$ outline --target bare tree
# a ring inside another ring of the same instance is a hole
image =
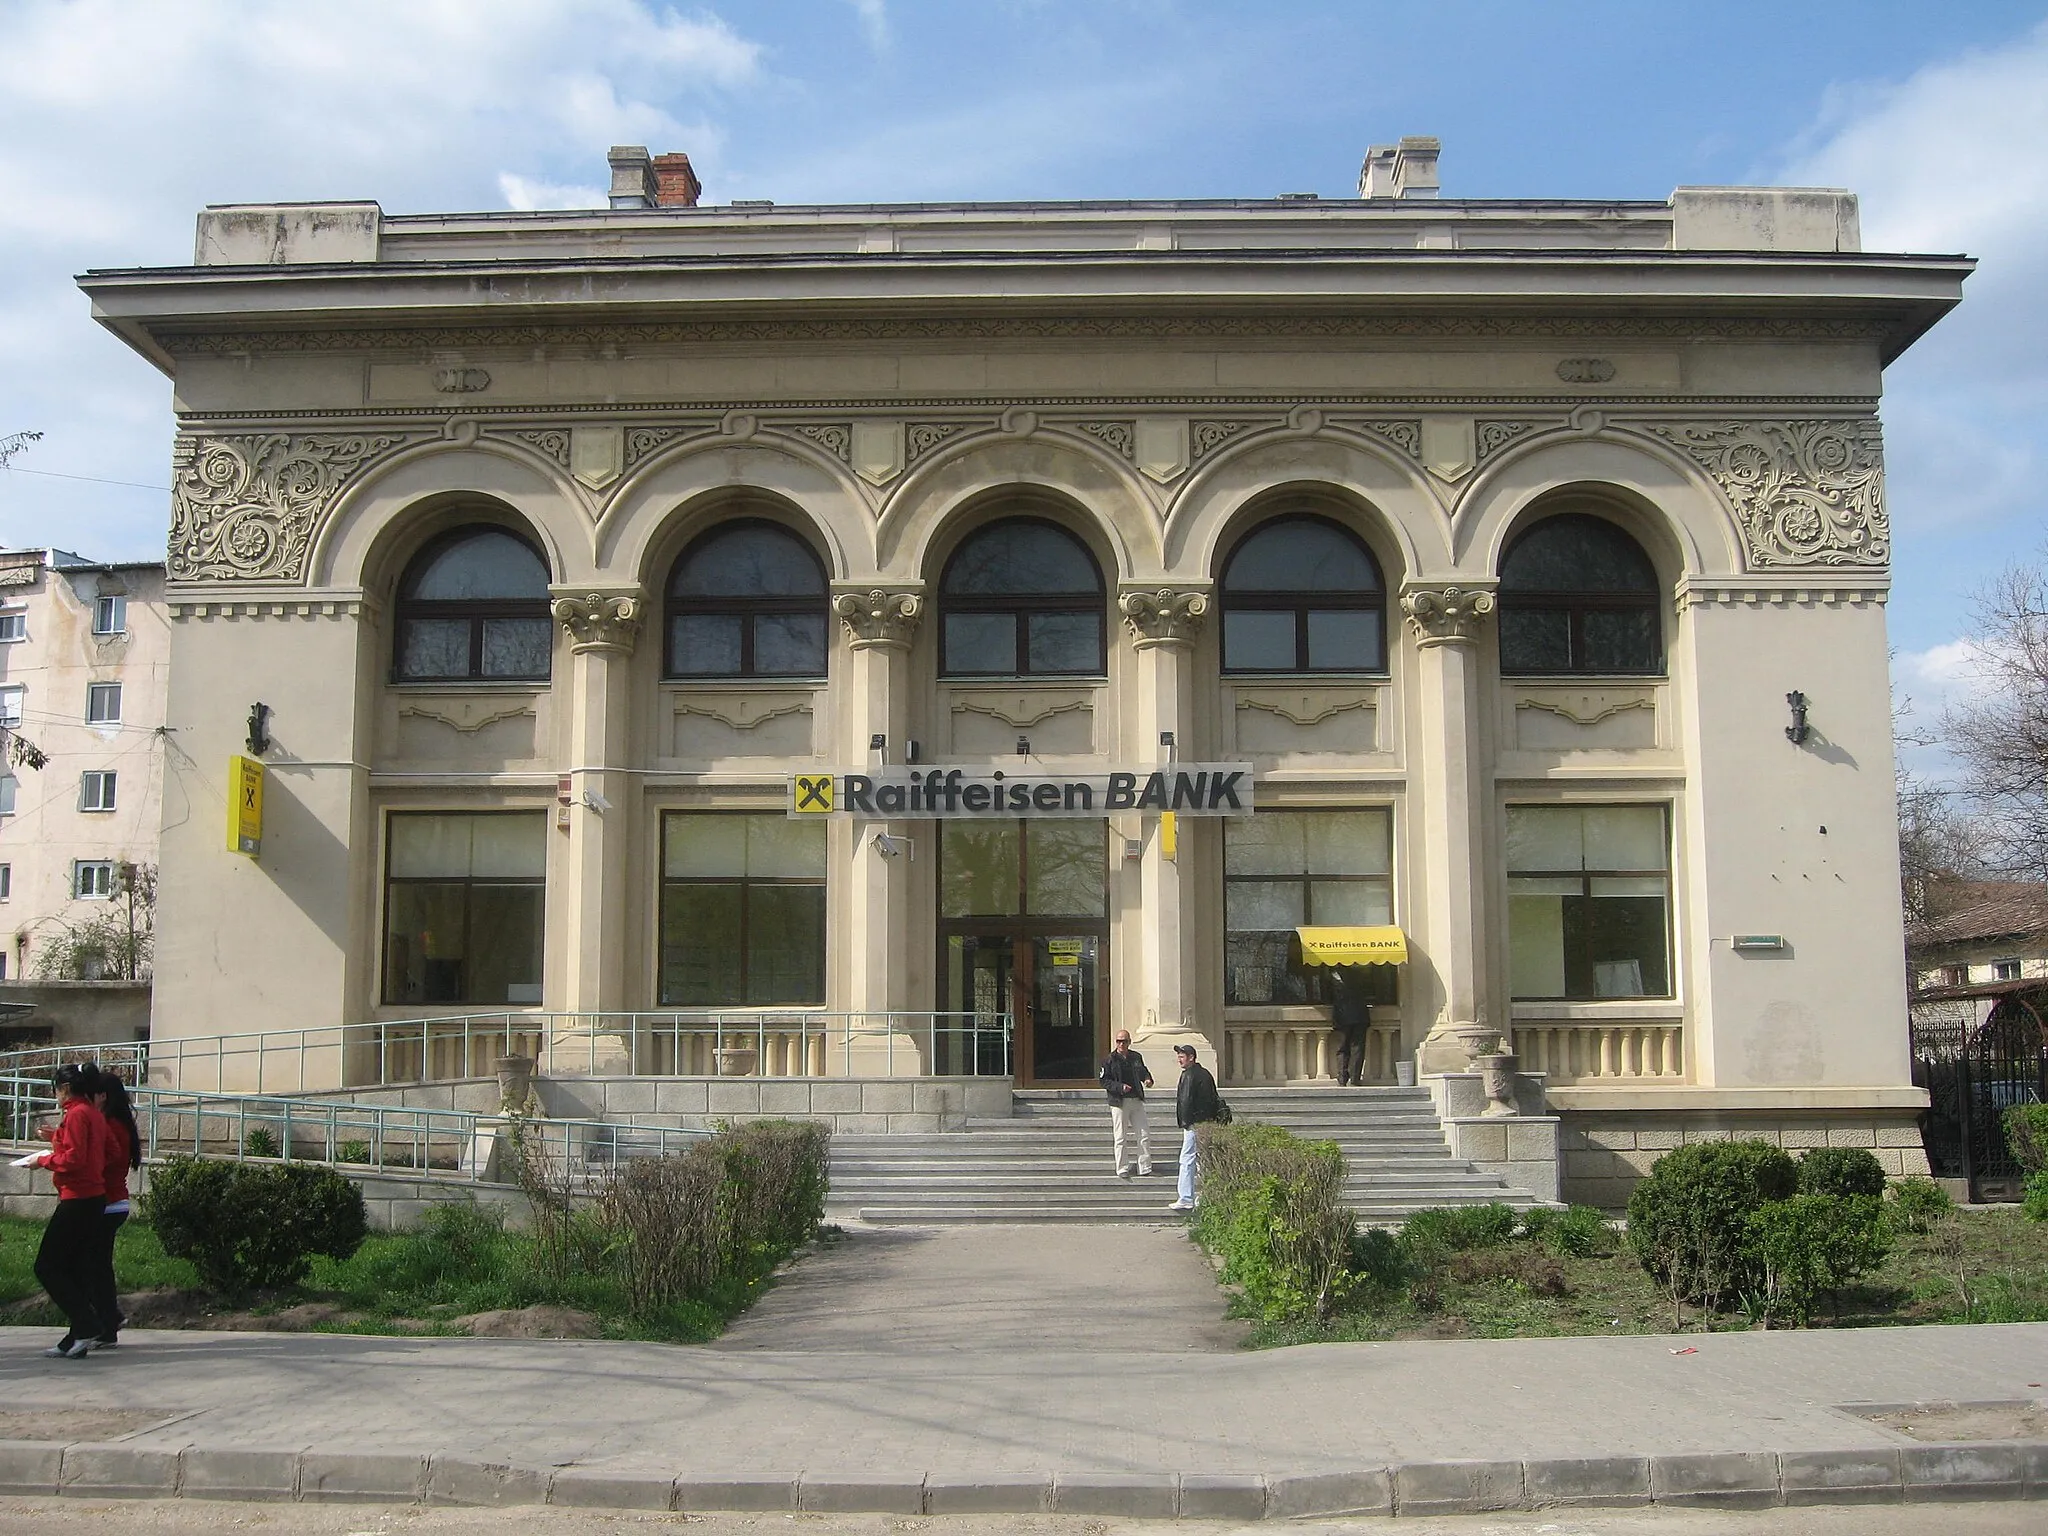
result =
[[[1970,698],[1951,704],[1944,714],[1944,732],[1962,770],[1962,788],[1985,833],[1980,859],[1988,869],[2013,879],[2048,880],[2048,567],[2032,565],[2008,568],[1979,593],[1971,608],[1978,689]]]

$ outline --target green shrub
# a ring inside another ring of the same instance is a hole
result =
[[[1203,1131],[1204,1193],[1192,1231],[1197,1241],[1222,1259],[1223,1280],[1240,1288],[1240,1309],[1272,1322],[1325,1317],[1361,1284],[1352,1266],[1356,1235],[1356,1216],[1339,1203],[1346,1167],[1341,1149],[1331,1142],[1306,1142],[1278,1127],[1252,1124],[1205,1127]]]
[[[2048,1104],[2011,1105],[2004,1112],[2003,1123],[2009,1148],[2025,1172],[2031,1175],[2048,1170]]]
[[[1636,1187],[1628,1203],[1629,1241],[1641,1264],[1676,1301],[1692,1301],[1711,1307],[1761,1285],[1763,1269],[1748,1218],[1764,1204],[1793,1196],[1799,1175],[1793,1159],[1780,1148],[1759,1140],[1696,1143],[1664,1155]]]
[[[1888,1232],[1879,1198],[1867,1195],[1800,1194],[1786,1200],[1767,1202],[1747,1219],[1760,1273],[1758,1290],[1766,1317],[1788,1316],[1805,1326],[1818,1299],[1836,1292],[1883,1262],[1888,1252]]]
[[[371,1144],[366,1140],[352,1139],[339,1142],[336,1147],[335,1160],[342,1163],[361,1164],[370,1163],[372,1156]]]
[[[1450,1278],[1462,1284],[1503,1283],[1525,1295],[1555,1297],[1569,1294],[1569,1289],[1563,1267],[1556,1258],[1537,1251],[1530,1245],[1518,1243],[1505,1246],[1455,1252],[1450,1255],[1446,1270]]]
[[[1413,1272],[1394,1234],[1382,1228],[1362,1227],[1354,1230],[1348,1266],[1363,1285],[1386,1294],[1398,1294],[1408,1284]]]
[[[1520,1235],[1539,1244],[1559,1258],[1582,1258],[1599,1256],[1613,1251],[1614,1233],[1603,1214],[1595,1207],[1573,1205],[1562,1211],[1540,1207],[1533,1208],[1523,1214]]]
[[[1398,1240],[1410,1261],[1419,1264],[1434,1262],[1446,1254],[1501,1246],[1513,1238],[1520,1220],[1512,1208],[1499,1202],[1471,1206],[1430,1208],[1413,1213],[1404,1223]]]
[[[1952,1213],[1954,1207],[1952,1199],[1944,1188],[1931,1179],[1911,1177],[1895,1181],[1890,1188],[1891,1200],[1887,1210],[1894,1226],[1907,1232],[1924,1233],[1936,1221]]]
[[[243,1138],[242,1151],[246,1156],[260,1158],[277,1158],[282,1154],[277,1134],[266,1126],[248,1129]]]
[[[2024,1187],[2022,1210],[2027,1217],[2036,1221],[2048,1221],[2048,1170],[2031,1174]]]
[[[1842,1198],[1862,1196],[1883,1197],[1887,1176],[1883,1167],[1871,1151],[1853,1147],[1829,1147],[1810,1150],[1799,1159],[1797,1173],[1799,1194]]]
[[[190,1260],[206,1288],[234,1298],[253,1290],[288,1286],[303,1278],[315,1254],[345,1260],[361,1243],[368,1228],[361,1193],[345,1177],[329,1169],[297,1164],[273,1166],[202,1160],[178,1155],[153,1170],[142,1210],[169,1255]]]

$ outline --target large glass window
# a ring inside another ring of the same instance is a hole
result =
[[[1320,971],[1303,964],[1295,929],[1301,926],[1387,925],[1393,922],[1391,863],[1391,813],[1385,809],[1268,811],[1225,822],[1225,1002],[1232,1004],[1300,1004],[1324,1001]],[[1394,967],[1367,967],[1373,1001],[1394,1001]]]
[[[1506,810],[1511,994],[1518,1000],[1574,1000],[1671,997],[1669,816],[1664,805],[1609,805],[1605,806],[1511,806]]]
[[[1499,594],[1500,665],[1504,675],[1588,674],[1655,675],[1664,670],[1660,588],[1655,569],[1640,545],[1620,527],[1598,515],[1565,512],[1536,523],[1510,545],[1502,563]]]
[[[970,535],[948,561],[941,583],[941,670],[946,676],[1097,676],[1105,672],[1105,594],[1101,573],[1086,547],[1073,535],[1049,521],[1021,517],[992,524]]]
[[[1313,515],[1283,517],[1262,525],[1240,542],[1225,563],[1221,588],[1224,672],[1379,672],[1385,669],[1385,593],[1378,565],[1361,541],[1338,524]]]
[[[770,522],[750,520],[722,525],[695,541],[676,564],[668,589],[666,668],[671,677],[824,677],[827,669],[828,612],[826,572],[809,547],[790,531]]]
[[[779,813],[675,812],[663,816],[663,872],[659,993],[663,1005],[697,1007],[822,1006],[825,998],[826,893],[826,829],[821,821],[789,818]]]
[[[468,527],[443,536],[425,547],[405,572],[398,595],[393,674],[396,681],[545,680],[550,674],[552,646],[547,567],[538,552],[522,538],[498,527]]]
[[[538,1005],[542,1000],[543,914],[545,890],[546,816],[543,812],[405,813],[390,816],[387,867],[384,1002],[398,1004]]]

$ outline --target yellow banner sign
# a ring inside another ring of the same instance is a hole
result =
[[[260,854],[263,828],[263,806],[266,768],[261,761],[242,755],[235,755],[230,759],[229,780],[229,812],[227,842],[229,850],[254,858]]]
[[[1296,930],[1301,941],[1304,962],[1309,965],[1339,966],[1406,963],[1408,956],[1404,932],[1397,926],[1304,927]]]

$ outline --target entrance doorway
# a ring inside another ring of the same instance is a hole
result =
[[[1106,1045],[1106,989],[1108,981],[1107,832],[1101,820],[1051,820],[943,825],[940,843],[940,966],[943,1010],[975,1014],[983,1059],[976,1063],[979,1072],[1001,1072],[1005,1064],[987,1057],[1000,1049],[1000,1035],[989,1028],[1006,1015],[1013,1023],[1009,1069],[1025,1085],[1062,1085],[1091,1082]]]

